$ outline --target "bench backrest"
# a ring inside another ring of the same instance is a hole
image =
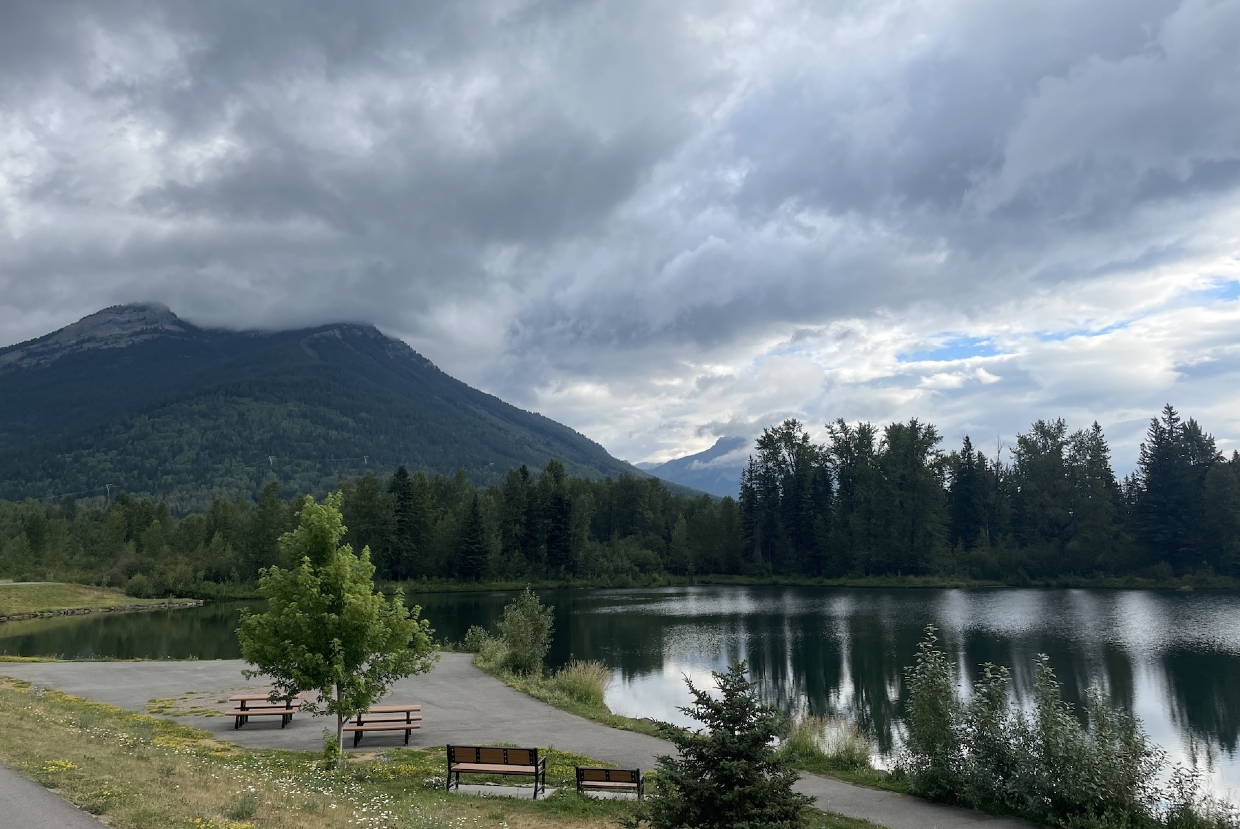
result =
[[[580,782],[616,782],[637,785],[640,780],[640,771],[636,769],[610,769],[577,767],[577,777]]]
[[[450,763],[479,763],[497,765],[510,765],[533,766],[538,764],[538,749],[534,749],[473,746],[460,746],[448,745],[447,749]]]

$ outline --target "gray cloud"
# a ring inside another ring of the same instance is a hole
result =
[[[1174,396],[1220,414],[1235,408],[1218,382],[1232,374],[1235,300],[1192,299],[1207,279],[1235,279],[1240,187],[1240,6],[1220,0],[1014,0],[1008,3],[690,3],[482,0],[451,3],[40,2],[6,2],[0,15],[0,341],[30,338],[109,303],[152,298],[203,324],[275,327],[346,318],[377,322],[464,379],[564,420],[633,459],[703,450],[716,435],[750,433],[776,417],[937,417],[948,435],[967,427],[1007,434],[1045,409],[1140,424],[1140,409]],[[897,357],[947,335],[993,337],[1009,350],[995,357],[909,365]],[[1138,321],[1144,340],[1118,329],[1089,340],[1043,336]],[[1113,371],[1115,361],[1135,361],[1144,371]]]

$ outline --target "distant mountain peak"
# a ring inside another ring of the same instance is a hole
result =
[[[739,490],[740,473],[744,463],[742,457],[749,442],[745,437],[721,437],[707,450],[661,463],[638,465],[645,471],[662,479],[721,496],[726,495],[736,497]]]
[[[0,349],[0,371],[48,364],[66,355],[92,349],[123,348],[138,342],[173,333],[186,333],[194,328],[182,321],[165,305],[153,302],[145,302],[113,306],[87,316],[74,323],[45,336],[9,347]]]

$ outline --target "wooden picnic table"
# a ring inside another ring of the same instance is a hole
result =
[[[229,697],[228,701],[237,705],[230,713],[235,717],[234,730],[248,723],[250,716],[281,716],[281,729],[287,725],[301,702],[300,694],[282,701],[271,702],[271,694],[250,693],[246,694],[235,694]]]
[[[353,734],[353,743],[355,747],[359,744],[364,733],[382,731],[404,731],[404,745],[408,745],[412,730],[421,728],[421,704],[407,704],[405,705],[375,705],[355,716],[343,730]]]

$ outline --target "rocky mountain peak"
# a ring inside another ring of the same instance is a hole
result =
[[[0,371],[46,364],[70,354],[93,349],[121,348],[156,337],[189,332],[194,328],[182,321],[166,306],[158,303],[136,303],[109,307],[43,337],[0,350]]]

